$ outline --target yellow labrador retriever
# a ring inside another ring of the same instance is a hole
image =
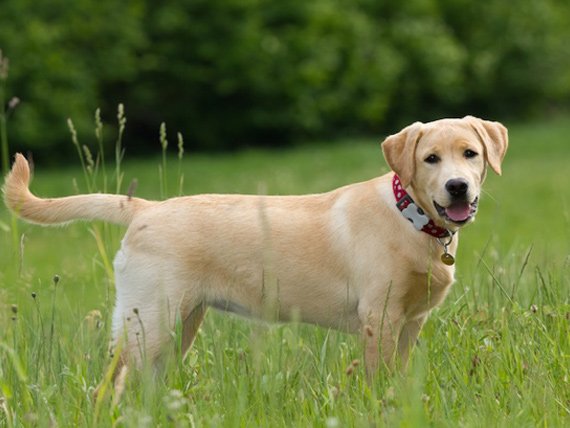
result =
[[[460,228],[474,219],[487,164],[498,174],[508,145],[507,130],[502,124],[468,116],[461,119],[444,119],[424,124],[416,122],[382,142],[384,155],[393,172],[366,182],[349,185],[323,194],[299,196],[200,195],[175,198],[160,202],[119,195],[91,194],[49,199],[38,198],[29,192],[30,171],[26,159],[18,154],[4,187],[6,205],[29,222],[52,224],[80,219],[101,220],[129,226],[114,262],[116,281],[116,304],[113,315],[112,344],[121,350],[118,367],[124,374],[128,363],[140,364],[143,357],[155,361],[172,338],[170,333],[179,319],[182,323],[183,352],[190,346],[208,307],[266,319],[283,320],[296,319],[326,327],[362,334],[365,348],[365,366],[369,375],[376,371],[381,358],[390,367],[398,356],[404,364],[431,309],[442,302],[454,279],[454,260]],[[144,350],[140,345],[139,334],[144,334]]]

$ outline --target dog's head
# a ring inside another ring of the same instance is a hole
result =
[[[390,136],[381,144],[387,163],[400,178],[403,186],[410,189],[414,198],[433,220],[447,228],[455,229],[472,221],[476,213],[481,187],[486,175],[487,163],[497,174],[501,175],[501,163],[507,150],[508,140],[507,129],[500,123],[483,120],[470,116],[459,119],[444,119],[424,124],[417,122],[405,128],[397,134]]]

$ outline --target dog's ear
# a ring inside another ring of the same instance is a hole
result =
[[[400,178],[402,185],[406,188],[411,182],[415,172],[415,153],[417,144],[421,136],[422,122],[415,122],[396,134],[390,136],[385,139],[381,145],[385,159],[390,167]]]
[[[501,175],[501,164],[506,152],[508,145],[508,132],[507,128],[498,122],[484,120],[471,116],[466,116],[464,119],[468,121],[469,125],[473,128],[484,145],[485,153],[485,159],[494,171],[499,175]]]

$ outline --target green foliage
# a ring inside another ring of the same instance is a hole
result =
[[[17,148],[48,154],[67,143],[65,120],[71,116],[80,134],[87,130],[94,110],[100,106],[104,117],[110,117],[119,101],[125,104],[137,145],[129,148],[130,153],[156,146],[160,122],[185,136],[189,148],[222,149],[257,143],[272,145],[318,136],[327,137],[350,132],[364,133],[398,129],[402,123],[468,113],[502,118],[541,113],[546,107],[568,102],[570,93],[570,3],[553,0],[519,0],[516,5],[500,0],[477,2],[466,0],[412,0],[404,2],[385,0],[204,0],[127,1],[91,0],[37,2],[29,0],[3,0],[0,12],[0,47],[12,63],[8,91],[23,101],[12,116],[11,139]]]
[[[9,92],[22,101],[13,115],[10,129],[12,142],[17,146],[36,151],[45,151],[62,146],[69,141],[66,120],[71,117],[80,133],[90,130],[94,111],[100,106],[107,108],[118,104],[111,87],[133,81],[138,73],[137,50],[144,38],[140,25],[142,14],[142,2],[138,0],[128,0],[121,2],[110,0],[91,0],[75,1],[57,0],[46,2],[38,2],[30,0],[6,0],[0,7],[0,47],[10,59]]]

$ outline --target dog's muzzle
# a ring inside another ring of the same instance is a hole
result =
[[[433,201],[435,207],[439,215],[446,220],[459,225],[463,225],[473,219],[477,211],[479,198],[477,196],[473,202],[469,202],[465,200],[454,200],[446,207],[441,206],[435,201]]]

